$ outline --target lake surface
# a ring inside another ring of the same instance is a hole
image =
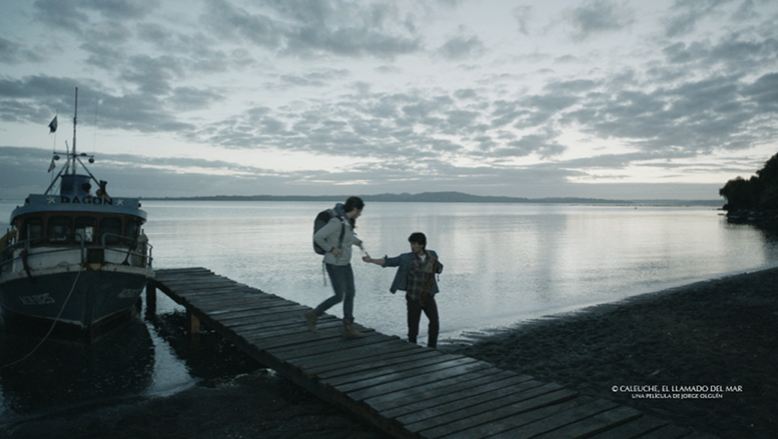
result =
[[[368,203],[356,229],[372,257],[409,252],[408,235],[419,230],[428,236],[428,248],[436,250],[445,267],[439,281],[441,290],[438,299],[443,336],[506,324],[705,279],[778,265],[778,244],[750,226],[730,226],[719,212],[708,207],[677,208],[550,205],[544,204]],[[232,279],[313,307],[332,293],[323,283],[321,257],[313,253],[311,241],[313,217],[327,204],[295,202],[144,202],[151,219],[145,229],[153,245],[156,268],[203,266]],[[405,335],[404,296],[387,292],[395,270],[361,262],[357,250],[353,260],[357,290],[355,316],[358,321],[388,334]],[[331,308],[339,316],[342,310]]]
[[[462,331],[486,329],[715,277],[778,266],[778,240],[750,226],[728,224],[720,212],[708,207],[636,207],[530,204],[401,203],[368,203],[357,225],[358,233],[372,257],[392,256],[409,251],[408,234],[419,230],[428,236],[428,248],[436,250],[445,267],[439,281],[438,305],[441,317],[441,338],[455,337]],[[331,206],[320,202],[143,202],[150,219],[145,228],[153,248],[156,269],[203,266],[235,280],[313,307],[331,294],[331,287],[324,285],[321,258],[311,250],[312,221],[318,211]],[[173,346],[156,321],[138,319],[92,348],[76,348],[54,340],[43,345],[26,367],[0,373],[0,417],[25,415],[116,395],[162,395],[182,390],[202,378]],[[353,262],[356,283],[355,320],[387,334],[405,336],[405,303],[402,292],[392,296],[388,291],[395,270],[363,263],[355,250]],[[37,339],[0,334],[0,357],[4,363],[18,358],[36,345]],[[181,308],[160,294],[157,314],[170,315]],[[0,202],[0,231],[5,231],[13,204]],[[426,318],[422,318],[420,341],[426,341]],[[46,394],[37,390],[41,382],[54,391]],[[342,316],[340,305],[329,311]]]

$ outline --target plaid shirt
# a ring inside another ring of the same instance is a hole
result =
[[[419,256],[415,255],[408,274],[408,278],[406,296],[412,300],[423,300],[423,296],[429,293],[430,288],[432,285],[435,272],[434,269],[435,261],[432,257],[425,253],[424,263]]]

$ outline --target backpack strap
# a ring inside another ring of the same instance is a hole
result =
[[[341,221],[341,230],[339,238],[338,248],[342,248],[345,231],[345,226],[344,219],[340,217],[338,217]]]

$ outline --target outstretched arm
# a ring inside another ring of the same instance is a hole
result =
[[[368,256],[364,256],[362,259],[364,262],[369,263],[375,264],[383,267],[385,264],[385,260],[386,259],[382,258],[375,259]]]
[[[398,267],[400,264],[401,256],[391,257],[385,256],[382,258],[375,259],[368,256],[362,258],[365,262],[374,264],[379,265],[383,267]]]

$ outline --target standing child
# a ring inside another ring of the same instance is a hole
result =
[[[427,238],[422,232],[411,233],[408,239],[412,251],[392,258],[385,256],[379,259],[374,259],[367,256],[363,256],[363,261],[386,267],[399,267],[390,288],[391,293],[401,290],[406,291],[408,335],[408,341],[416,344],[422,310],[429,320],[428,331],[428,347],[436,348],[439,329],[439,319],[435,296],[439,291],[435,275],[441,273],[443,268],[435,251],[426,249]]]

